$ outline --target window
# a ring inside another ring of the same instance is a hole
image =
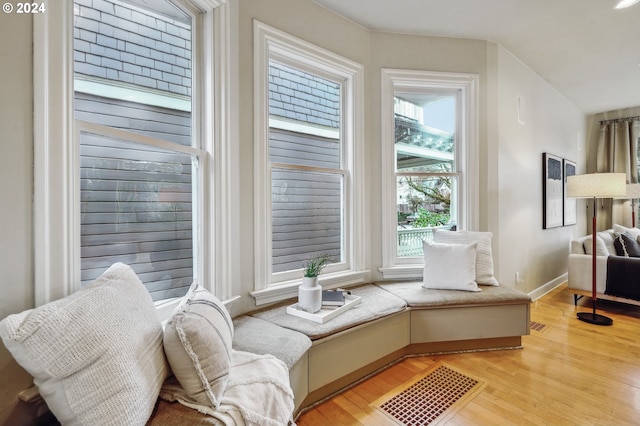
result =
[[[141,8],[116,0],[103,0],[98,7],[76,2],[74,9],[74,96],[75,126],[79,135],[80,173],[80,254],[81,286],[90,283],[114,262],[124,262],[131,266],[148,288],[155,301],[182,296],[196,277],[200,278],[196,246],[200,227],[196,213],[199,201],[197,197],[202,164],[207,156],[193,130],[198,126],[198,106],[193,112],[193,81],[192,36],[198,33],[191,16],[169,2],[156,2],[154,10]]]
[[[90,281],[116,260],[131,264],[157,301],[179,297],[196,278],[221,298],[231,298],[230,280],[218,278],[229,275],[229,267],[219,266],[235,254],[227,229],[232,228],[230,212],[237,206],[228,191],[220,190],[234,180],[229,167],[234,157],[233,148],[221,149],[224,139],[232,127],[231,122],[217,111],[232,111],[225,91],[216,89],[221,86],[220,74],[229,78],[225,41],[229,14],[223,2],[208,0],[167,0],[155,2],[150,6],[137,0],[76,1],[62,1],[34,20],[35,121],[35,172],[36,236],[36,306],[64,296]]]
[[[340,137],[340,110],[341,84],[274,62],[269,62],[269,164],[271,172],[271,210],[272,222],[271,237],[272,245],[271,268],[274,274],[299,270],[304,261],[315,253],[326,253],[332,256],[334,265],[344,262],[342,250],[345,229],[343,215],[345,178],[348,174],[341,160],[342,141]],[[291,130],[290,123],[295,123],[298,128]],[[318,135],[315,129],[320,130],[327,135]]]
[[[354,154],[360,149],[362,130],[362,66],[257,22],[255,26],[256,48],[256,143],[256,253],[256,281],[254,294],[258,304],[291,295],[301,280],[304,261],[313,254],[328,253],[334,260],[325,270],[322,277],[324,286],[359,282],[363,279],[360,217],[363,205],[357,192],[363,184],[361,160]]]
[[[477,134],[476,105],[477,76],[473,75],[394,70],[382,70],[382,119],[384,225],[383,234],[383,273],[386,279],[421,276],[424,259],[421,241],[432,239],[433,229],[470,229],[477,225],[477,185],[477,171],[475,164]]]
[[[457,204],[458,182],[461,175],[456,163],[456,105],[459,91],[451,93],[395,93],[394,102],[394,124],[395,172],[397,187],[397,205],[398,227],[397,258],[423,256],[422,241],[431,239],[433,230],[438,228],[453,229],[457,226],[458,218]]]

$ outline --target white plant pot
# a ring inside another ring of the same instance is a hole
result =
[[[317,277],[303,277],[303,283],[299,286],[298,305],[299,308],[307,312],[314,313],[320,311],[322,303],[322,287],[317,282]]]

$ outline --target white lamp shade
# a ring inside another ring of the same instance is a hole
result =
[[[622,196],[618,196],[613,198],[620,199],[636,199],[640,198],[640,184],[626,184],[626,194]]]
[[[567,196],[574,198],[615,198],[627,196],[626,173],[595,173],[591,174],[568,176],[567,181]]]

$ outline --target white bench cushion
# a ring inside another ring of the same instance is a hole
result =
[[[401,298],[406,301],[409,307],[422,308],[452,306],[488,305],[499,304],[513,304],[528,303],[532,300],[528,295],[518,290],[505,286],[482,286],[482,292],[471,292],[455,290],[446,290],[426,289],[421,286],[421,282],[397,282],[393,283],[377,283],[379,287]]]
[[[371,284],[350,288],[353,295],[361,297],[361,303],[323,324],[318,323],[295,316],[286,313],[286,307],[282,306],[250,314],[253,316],[292,330],[305,334],[313,340],[377,319],[405,309],[406,305],[405,301],[398,297]]]
[[[311,341],[308,336],[303,334],[271,323],[262,319],[246,315],[234,318],[234,325],[235,331],[233,341],[233,348],[237,350],[259,354],[270,354],[283,361],[289,369],[304,355],[311,346]]]

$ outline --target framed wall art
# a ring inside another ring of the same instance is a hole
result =
[[[563,158],[547,153],[543,153],[543,229],[547,229],[562,226],[564,218],[564,199]]]
[[[566,196],[567,192],[567,178],[576,174],[576,163],[566,159],[563,159],[563,197],[564,201],[563,210],[563,226],[575,225],[577,222],[577,198],[569,198]]]

